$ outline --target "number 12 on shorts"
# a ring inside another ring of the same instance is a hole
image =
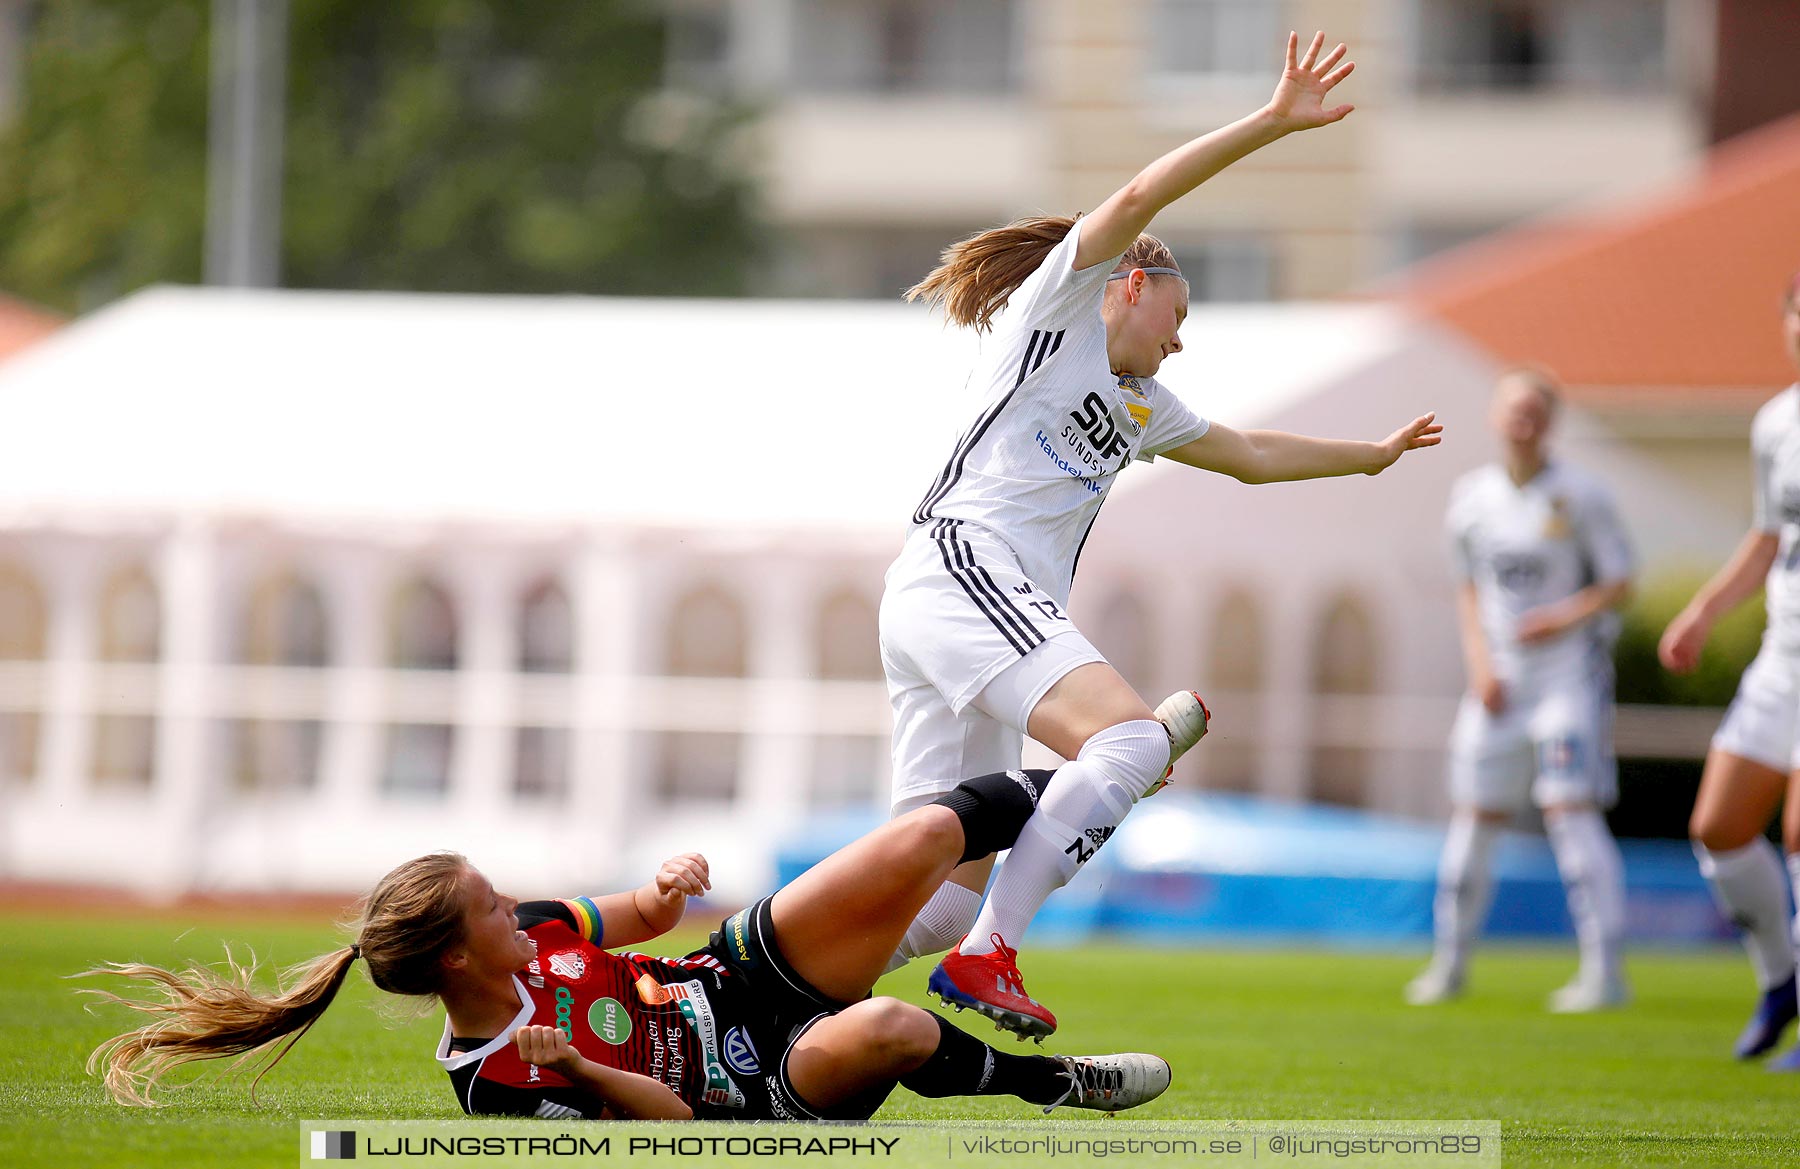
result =
[[[1048,599],[1030,600],[1025,603],[1037,610],[1050,620],[1057,621],[1067,620],[1065,615],[1053,601]],[[1014,591],[1022,595],[1028,596],[1035,591],[1035,587],[1031,582],[1027,581],[1019,585],[1014,586]]]

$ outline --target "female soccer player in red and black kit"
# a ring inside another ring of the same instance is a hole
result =
[[[914,915],[956,865],[1010,846],[1054,773],[1013,771],[968,780],[936,802],[892,821],[822,861],[780,891],[727,918],[706,947],[676,960],[607,950],[656,938],[681,921],[688,898],[709,888],[707,862],[695,853],[671,858],[644,887],[611,896],[521,903],[501,894],[460,855],[438,852],[389,872],[369,895],[354,944],[312,962],[280,997],[261,997],[248,984],[249,970],[172,972],[140,964],[105,968],[164,992],[161,998],[106,997],[153,1015],[153,1022],[106,1042],[89,1059],[120,1103],[145,1104],[160,1075],[188,1061],[272,1052],[271,1066],[323,1012],[359,956],[378,989],[438,999],[446,1007],[446,1028],[437,1053],[465,1112],[560,1118],[859,1120],[871,1116],[898,1083],[923,1096],[1010,1095],[1050,1108],[1063,1104],[1115,1112],[1156,1098],[1171,1080],[1168,1064],[1152,1054],[1070,1057],[1002,1054],[922,1008],[868,994]]]

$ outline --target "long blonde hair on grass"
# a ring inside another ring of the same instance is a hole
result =
[[[259,993],[255,985],[256,963],[240,964],[227,947],[225,968],[194,966],[177,973],[154,965],[110,963],[74,976],[115,975],[137,982],[145,997],[128,997],[95,988],[83,992],[152,1016],[152,1022],[103,1042],[86,1061],[88,1074],[101,1074],[107,1090],[121,1105],[152,1106],[151,1092],[169,1071],[191,1062],[232,1057],[234,1070],[247,1062],[261,1065],[250,1091],[330,1006],[358,955],[367,962],[370,978],[377,988],[400,995],[431,996],[440,988],[442,955],[460,940],[463,909],[462,879],[469,867],[464,856],[441,851],[407,862],[387,874],[360,904],[354,944],[287,970],[272,996]]]
[[[1004,226],[987,230],[948,246],[941,255],[939,266],[905,293],[905,298],[942,306],[948,320],[959,326],[973,326],[979,331],[991,330],[993,317],[1005,306],[1012,293],[1040,266],[1047,254],[1066,239],[1077,218],[1070,216],[1024,217]],[[1156,237],[1141,233],[1121,258],[1114,271],[1145,267],[1179,268],[1170,250]]]

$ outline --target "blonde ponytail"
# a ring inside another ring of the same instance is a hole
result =
[[[948,246],[941,255],[939,266],[905,293],[905,298],[942,306],[947,319],[958,326],[972,326],[979,331],[991,330],[993,317],[1004,308],[1013,292],[1041,265],[1047,254],[1066,239],[1078,217],[1064,216],[1025,217],[1004,226],[987,230]],[[1118,268],[1145,267],[1178,268],[1169,249],[1152,235],[1141,234],[1120,260]]]
[[[151,1106],[150,1090],[167,1071],[191,1061],[235,1057],[240,1064],[285,1037],[289,1039],[264,1064],[257,1078],[274,1066],[316,1021],[337,994],[353,960],[353,949],[347,948],[319,958],[289,974],[297,979],[291,989],[272,998],[261,997],[252,985],[256,966],[239,964],[227,951],[227,973],[200,966],[176,973],[151,965],[110,963],[85,975],[107,973],[149,984],[165,993],[162,1001],[131,1000],[105,990],[85,991],[103,1000],[124,1004],[159,1020],[105,1042],[90,1055],[85,1068],[90,1075],[102,1071],[105,1088],[120,1104]]]
[[[992,319],[1005,305],[1009,297],[1067,236],[1076,219],[1067,215],[1023,218],[1002,227],[987,230],[948,246],[941,255],[939,267],[905,293],[905,298],[942,306],[948,320],[959,326],[972,326],[981,332],[991,328]]]
[[[176,973],[154,965],[110,963],[72,977],[113,975],[134,981],[155,997],[131,998],[96,988],[82,992],[151,1016],[154,1021],[102,1043],[88,1058],[87,1073],[100,1074],[109,1093],[122,1105],[151,1106],[151,1092],[166,1073],[189,1062],[234,1058],[233,1068],[268,1053],[251,1088],[285,1055],[333,1002],[357,956],[367,960],[371,979],[379,989],[402,995],[436,995],[441,981],[440,957],[460,939],[464,897],[461,886],[469,864],[459,853],[441,852],[407,862],[386,875],[364,902],[356,943],[289,970],[273,997],[260,994],[254,986],[255,964],[241,965],[228,950],[225,971],[199,965]]]

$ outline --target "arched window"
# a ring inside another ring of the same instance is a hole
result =
[[[318,668],[326,665],[330,654],[329,626],[321,593],[312,583],[288,573],[267,577],[251,590],[246,604],[238,658],[243,664]]]
[[[1362,807],[1367,803],[1371,753],[1364,735],[1369,722],[1366,699],[1376,691],[1378,641],[1369,607],[1356,594],[1345,592],[1336,596],[1325,609],[1316,643],[1312,680],[1320,716],[1315,724],[1319,739],[1312,750],[1311,785],[1313,798],[1328,803]]]
[[[43,592],[34,576],[22,566],[0,562],[0,670],[11,664],[41,665],[47,651],[47,611]],[[16,679],[7,677],[0,687],[0,781],[26,782],[35,777],[37,770],[39,719],[34,696],[43,694],[42,680],[21,675]]]
[[[747,625],[742,602],[736,594],[717,584],[707,584],[693,588],[681,596],[672,608],[665,643],[668,674],[679,677],[744,677],[747,669]]]
[[[1114,592],[1096,612],[1090,622],[1092,642],[1126,681],[1141,691],[1155,681],[1155,642],[1149,608],[1137,591],[1126,588]],[[1158,698],[1153,696],[1150,700],[1153,704]]]
[[[383,772],[383,790],[391,794],[440,796],[448,790],[454,736],[448,697],[429,679],[397,679],[394,684],[405,689],[411,721],[397,722],[389,727],[386,761]],[[455,608],[447,591],[431,579],[416,577],[397,587],[390,606],[389,667],[402,671],[454,671],[458,661],[458,627]],[[431,708],[424,718],[417,713],[421,706]]]
[[[541,579],[526,589],[520,597],[518,609],[518,669],[523,674],[567,675],[573,671],[575,630],[572,609],[565,589],[554,579]],[[515,735],[513,791],[519,796],[532,799],[555,799],[567,790],[570,765],[570,732],[568,726],[538,724],[518,726]]]
[[[526,673],[569,673],[573,667],[574,620],[569,599],[559,582],[545,578],[527,589],[520,600],[519,621],[519,670]]]
[[[147,711],[155,706],[154,685],[145,678],[114,674],[103,679],[99,691],[100,711],[96,716],[93,773],[97,782],[110,786],[148,788],[153,774],[155,747],[155,719]],[[159,590],[145,567],[139,562],[118,569],[107,578],[99,595],[99,657],[105,666],[119,666],[155,663],[160,653],[161,617]]]
[[[396,589],[390,608],[390,643],[389,664],[396,669],[432,670],[452,670],[456,668],[458,653],[458,631],[454,606],[447,592],[430,579],[414,578]]]
[[[816,675],[821,678],[842,680],[881,679],[883,675],[880,657],[876,605],[862,592],[844,587],[827,596],[818,607],[815,624]]]
[[[1177,765],[1178,773],[1193,758],[1207,786],[1218,790],[1252,792],[1260,788],[1258,771],[1261,717],[1266,674],[1267,641],[1261,605],[1250,590],[1237,587],[1225,595],[1211,614],[1206,662],[1201,672],[1218,723],[1201,746]]]
[[[815,673],[818,678],[834,681],[876,681],[882,678],[876,603],[862,591],[846,587],[832,592],[819,604],[815,618]],[[813,741],[810,802],[815,808],[863,804],[883,794],[886,736],[832,733],[828,719],[819,717],[819,730]]]
[[[747,622],[741,600],[724,587],[706,583],[686,591],[672,606],[664,641],[665,674],[678,678],[742,678],[747,670]],[[725,731],[683,731],[662,733],[656,774],[658,796],[665,801],[730,801],[737,789],[742,736],[734,729]]]
[[[102,661],[114,663],[132,662],[147,663],[157,661],[160,652],[161,618],[159,592],[149,573],[142,564],[133,564],[114,572],[107,580],[101,594],[100,653]]]
[[[281,674],[257,675],[249,685],[273,705],[289,706],[295,697],[316,705],[323,700],[318,680],[296,672],[325,668],[330,658],[330,632],[324,602],[318,589],[310,582],[287,572],[263,578],[247,595],[235,655],[239,664],[282,670]],[[259,790],[306,790],[316,783],[323,738],[323,720],[267,717],[242,719],[236,724],[235,771],[238,787]]]

